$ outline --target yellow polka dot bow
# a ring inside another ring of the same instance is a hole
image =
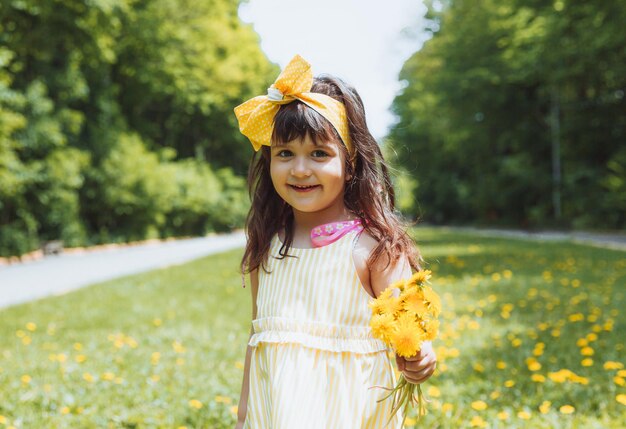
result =
[[[237,106],[234,110],[238,120],[241,133],[248,137],[257,152],[263,144],[271,147],[271,137],[273,129],[275,115],[279,109],[280,105],[290,103],[295,100],[299,100],[319,113],[333,125],[347,148],[349,153],[352,154],[352,147],[349,135],[345,107],[342,103],[324,94],[309,92],[312,86],[313,80],[311,65],[300,56],[296,54],[269,89],[267,95],[257,96]]]

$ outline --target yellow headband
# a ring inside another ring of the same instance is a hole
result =
[[[300,56],[296,54],[269,89],[268,94],[255,97],[241,104],[234,109],[241,133],[248,137],[257,152],[262,145],[271,146],[271,139],[274,123],[274,117],[279,109],[280,105],[290,103],[295,100],[299,100],[319,113],[331,123],[338,133],[352,157],[353,152],[349,134],[345,107],[342,103],[324,94],[309,92],[312,86],[313,78],[310,64]]]

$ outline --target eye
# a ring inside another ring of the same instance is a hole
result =
[[[328,157],[329,155],[329,154],[322,150],[316,150],[312,152],[312,156],[315,158],[321,158]]]
[[[281,150],[277,152],[275,156],[280,157],[287,157],[292,156],[292,152],[288,150]]]

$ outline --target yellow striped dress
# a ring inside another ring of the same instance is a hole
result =
[[[259,285],[257,295],[257,318],[252,322],[254,331],[249,343],[253,347],[250,368],[248,405],[244,429],[364,429],[401,428],[402,415],[400,411],[386,427],[390,415],[390,399],[377,403],[388,392],[378,386],[392,388],[395,383],[393,356],[383,342],[373,337],[369,325],[371,311],[367,305],[371,298],[360,282],[352,257],[352,253],[359,231],[352,231],[324,247],[307,249],[291,248],[288,253],[298,258],[275,259],[282,244],[276,234],[272,239],[267,267],[270,274],[259,268]]]

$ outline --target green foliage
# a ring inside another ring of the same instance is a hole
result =
[[[232,109],[237,103],[264,90],[277,71],[260,50],[258,37],[250,25],[240,23],[237,14],[239,2],[227,0],[192,2],[185,0],[162,0],[139,2],[133,0],[40,2],[33,0],[8,0],[0,8],[0,256],[19,255],[38,247],[43,240],[62,239],[70,246],[113,240],[120,241],[183,234],[198,234],[242,226],[247,200],[242,182],[235,174],[245,174],[251,147],[238,130]]]
[[[626,80],[626,35],[619,23],[626,18],[626,7],[623,2],[584,3],[560,2],[546,4],[528,0],[486,1],[445,1],[441,12],[431,4],[427,17],[434,36],[405,63],[400,77],[407,85],[392,106],[400,119],[389,137],[398,155],[398,163],[413,172],[420,183],[428,184],[417,189],[416,198],[430,211],[424,215],[431,222],[442,223],[471,221],[524,226],[541,226],[556,222],[562,226],[595,227],[601,222],[604,228],[623,228],[626,224],[624,211],[618,209],[623,193],[613,171],[623,163],[619,151],[626,136],[624,111]],[[552,152],[553,133],[557,133],[560,142],[562,218],[555,220],[553,201]],[[550,113],[558,108],[558,130]]]

